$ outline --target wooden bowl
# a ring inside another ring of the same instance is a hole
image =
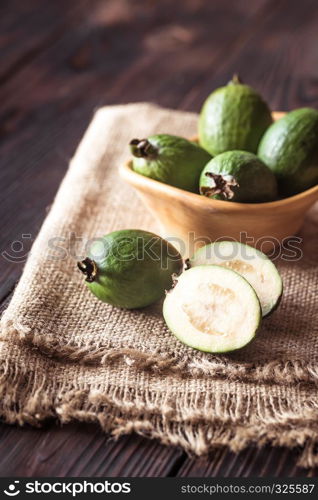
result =
[[[191,256],[196,249],[208,243],[218,240],[233,240],[245,242],[267,253],[272,252],[275,247],[298,232],[303,223],[305,215],[312,204],[318,200],[318,186],[313,187],[299,194],[273,202],[250,204],[216,200],[182,190],[141,175],[133,171],[130,161],[120,167],[120,176],[136,189],[139,196],[160,224],[161,236],[170,240],[179,250],[184,257]],[[274,112],[273,117],[275,121],[285,113]]]

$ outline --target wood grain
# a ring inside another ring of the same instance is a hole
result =
[[[149,477],[156,477],[167,476],[174,466],[183,455],[181,451],[174,448],[168,448],[157,443],[138,436],[124,436],[117,441],[111,440],[99,430],[97,426],[76,423],[72,425],[61,427],[50,425],[42,430],[30,428],[20,429],[2,425],[2,432],[0,442],[0,476],[38,476],[43,477],[47,476],[62,477],[68,476],[77,477],[105,477],[134,477],[138,476]]]
[[[1,218],[0,250],[8,255],[0,259],[1,284],[0,297],[7,300],[22,271],[24,258],[39,229],[73,153],[96,107],[112,103],[150,100],[165,106],[198,111],[204,98],[213,88],[226,82],[234,71],[239,71],[245,81],[261,90],[274,109],[288,109],[298,106],[318,106],[318,55],[315,43],[318,19],[318,6],[315,0],[292,2],[288,0],[235,0],[207,2],[203,0],[163,1],[133,0],[86,0],[68,1],[30,0],[26,2],[2,1],[0,18],[1,40],[0,98]],[[45,429],[22,429],[1,425],[0,446],[0,475],[147,476],[158,475],[205,476],[316,475],[317,471],[302,471],[294,466],[297,453],[279,449],[248,449],[236,456],[224,450],[218,450],[210,459],[189,459],[182,452],[136,436],[125,437],[114,443],[93,426],[74,424],[60,428],[52,423]],[[14,241],[24,242],[23,250],[13,252],[11,246]]]
[[[231,453],[226,450],[217,450],[213,456],[209,459],[186,459],[178,471],[177,475],[183,477],[284,477],[314,477],[318,475],[318,469],[307,470],[296,467],[295,460],[297,456],[297,452],[291,452],[282,448],[273,448],[268,446],[261,449],[251,447],[238,454]]]

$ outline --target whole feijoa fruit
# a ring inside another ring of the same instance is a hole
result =
[[[212,198],[240,202],[252,203],[274,201],[277,197],[277,182],[274,174],[263,162],[252,153],[244,151],[228,151],[217,156],[208,163],[203,170],[200,177],[200,194]]]
[[[259,146],[258,155],[269,167],[278,179],[279,191],[282,196],[289,196],[303,191],[317,184],[318,182],[318,111],[310,108],[302,108],[288,113],[280,119],[271,125],[264,135]]]
[[[137,139],[133,139],[130,143],[130,148],[134,157],[132,164],[133,170],[142,175],[178,188],[193,192],[198,192],[198,182],[202,169],[211,158],[211,155],[197,144],[186,139],[177,136],[165,134],[157,134],[141,140]]]
[[[86,283],[91,292],[99,299],[112,305],[128,309],[139,308],[152,304],[164,296],[166,290],[170,289],[173,283],[173,275],[177,275],[182,271],[183,262],[179,253],[169,242],[150,232],[134,229],[116,231],[97,239],[91,245],[88,256],[77,265],[86,277]]]
[[[279,305],[283,290],[283,284],[279,273],[273,262],[262,252],[248,245],[233,241],[223,241],[209,244],[200,248],[189,261],[189,265],[193,267],[205,265],[219,265],[237,272],[245,278],[252,286],[256,292],[260,302],[263,316],[269,315]]]
[[[249,86],[241,83],[238,77],[234,76],[231,82],[227,85],[218,89],[211,93],[204,103],[199,118],[199,142],[201,146],[214,156],[226,151],[235,150],[244,150],[256,153],[258,145],[264,132],[272,122],[272,118],[270,110],[268,106],[259,93]]]
[[[163,313],[167,326],[180,341],[189,346],[206,352],[219,353],[232,351],[242,348],[253,339],[261,323],[261,310],[258,298],[252,286],[238,273],[220,266],[208,265],[194,267],[182,273],[174,287],[166,296],[163,307]]]

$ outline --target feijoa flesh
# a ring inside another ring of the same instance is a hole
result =
[[[232,241],[222,241],[213,243],[200,248],[189,261],[191,267],[206,265],[218,265],[236,272],[243,276],[249,282],[256,292],[260,302],[263,316],[267,316],[278,306],[283,290],[282,280],[278,271],[274,264],[265,254],[251,246]]]
[[[252,286],[240,275],[234,271],[220,266],[206,265],[191,268],[180,275],[174,287],[166,296],[163,307],[163,315],[169,329],[182,343],[199,350],[214,353],[227,352],[242,348],[253,339],[260,325],[262,315],[259,300]]]
[[[211,158],[211,155],[197,144],[186,139],[177,136],[166,134],[157,134],[141,140],[137,139],[133,139],[130,143],[130,148],[133,155],[132,167],[135,172],[158,181],[171,185],[175,187],[193,192],[198,192],[198,184],[200,175],[203,168]]]
[[[200,114],[199,121],[199,144],[208,151],[211,155],[215,156],[226,151],[235,150],[244,150],[256,153],[258,145],[264,132],[272,122],[272,118],[270,110],[268,106],[259,93],[249,86],[241,83],[239,79],[235,76],[229,84],[214,91],[210,95],[205,101]]]
[[[310,108],[301,108],[288,113],[279,120],[273,123],[265,133],[259,145],[258,154],[261,160],[265,162],[276,176],[278,180],[279,189],[281,196],[288,196],[296,194],[318,184],[318,111]]]
[[[263,162],[252,153],[244,151],[228,151],[217,156],[208,162],[202,172],[200,178],[200,193],[205,196],[216,199],[250,203],[265,202],[271,201],[277,199],[277,182],[274,174]]]
[[[172,276],[181,273],[183,266],[183,262],[179,253],[169,242],[150,232],[132,229],[116,231],[95,240],[91,245],[88,256],[78,264],[79,269],[83,272],[86,278],[86,283],[91,292],[99,299],[115,306],[129,309],[142,307],[152,304],[164,296],[166,290],[172,287],[173,281]]]

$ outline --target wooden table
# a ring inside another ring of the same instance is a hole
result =
[[[198,111],[204,98],[211,90],[228,81],[233,72],[239,72],[243,79],[261,91],[273,109],[286,110],[301,106],[318,107],[318,0],[212,0],[72,0],[3,1],[1,5],[0,70],[1,96],[0,102],[1,176],[1,250],[14,257],[14,261],[1,257],[1,302],[6,304],[21,273],[26,253],[38,231],[74,151],[96,108],[102,105],[135,101],[153,101],[167,107]],[[317,469],[306,471],[295,467],[296,452],[268,447],[262,450],[250,448],[236,456],[225,450],[218,450],[208,459],[190,459],[182,451],[133,435],[111,442],[97,427],[81,424],[60,427],[52,423],[44,429],[18,428],[2,425],[0,441],[0,475],[79,476],[270,476],[317,475]],[[23,242],[23,250],[19,249],[18,242]]]

